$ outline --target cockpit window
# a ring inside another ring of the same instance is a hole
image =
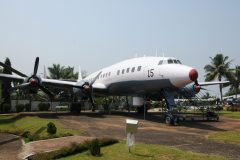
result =
[[[163,64],[163,60],[160,60],[158,64],[158,65],[162,65]]]
[[[172,64],[173,62],[172,58],[171,60],[170,58],[168,61],[168,64]]]
[[[178,64],[182,64],[180,60],[177,60]]]
[[[175,64],[177,64],[177,60],[173,59],[175,60],[173,60]]]

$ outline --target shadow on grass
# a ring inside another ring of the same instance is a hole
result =
[[[45,130],[46,130],[47,127],[42,127],[38,129],[34,134],[40,134]]]
[[[155,156],[147,154],[136,153],[132,151],[130,151],[130,154],[134,156],[136,156],[140,158],[140,157],[144,158],[142,157],[149,158],[153,158]]]

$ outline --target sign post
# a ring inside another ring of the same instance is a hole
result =
[[[136,120],[126,119],[126,125],[127,141],[127,147],[128,145],[129,152],[130,154],[130,149],[133,144],[134,146],[135,140],[135,133],[137,133],[138,124],[138,120]]]

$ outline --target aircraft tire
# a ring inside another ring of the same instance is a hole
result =
[[[165,121],[165,122],[167,125],[171,125],[172,123],[172,118],[168,116],[166,116]]]

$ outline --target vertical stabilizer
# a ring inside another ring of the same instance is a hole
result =
[[[47,74],[45,65],[44,65],[43,78],[47,79],[45,78],[47,78]]]
[[[78,82],[82,80],[82,76],[81,67],[79,65],[78,76],[78,81],[77,79]]]

